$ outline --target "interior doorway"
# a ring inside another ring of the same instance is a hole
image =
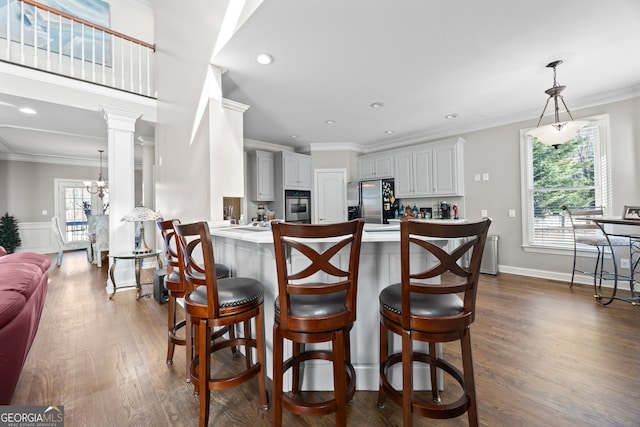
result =
[[[315,222],[319,224],[341,222],[347,220],[346,182],[347,173],[346,169],[314,169],[315,199],[314,203],[315,207]]]
[[[62,233],[67,241],[82,240],[86,240],[87,236],[87,229],[88,215],[93,214],[107,213],[109,204],[108,193],[105,194],[102,200],[95,194],[90,194],[86,189],[83,180],[55,179],[55,187],[56,193],[55,204],[55,215],[58,216]]]

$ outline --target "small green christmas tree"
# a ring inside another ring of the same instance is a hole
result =
[[[19,234],[19,230],[18,223],[14,217],[9,215],[8,212],[0,218],[0,246],[4,247],[8,253],[13,253],[16,247],[19,247],[21,244],[21,240]]]

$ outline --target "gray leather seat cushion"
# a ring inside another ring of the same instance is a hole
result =
[[[255,279],[239,277],[234,277],[230,278],[217,279],[219,302],[219,307],[230,307],[244,304],[261,299],[263,295],[264,291],[263,285]],[[198,304],[207,305],[207,290],[205,286],[199,286],[191,295],[191,299]]]
[[[291,314],[295,316],[309,317],[329,315],[341,312],[346,310],[345,302],[346,298],[346,291],[321,295],[290,295]],[[280,312],[279,296],[275,298],[275,306],[276,314]]]
[[[227,266],[223,264],[216,264],[216,278],[219,279],[224,278],[228,278],[230,275],[230,268]]]
[[[180,275],[178,271],[174,269],[169,275],[165,277],[165,281],[179,283],[180,281]]]
[[[412,293],[411,298],[411,310],[414,315],[429,317],[449,316],[458,314],[463,311],[463,301],[456,294],[426,294]],[[402,289],[400,283],[387,286],[379,295],[379,303],[385,308],[392,311],[397,314],[402,314]]]

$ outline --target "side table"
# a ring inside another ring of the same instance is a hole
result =
[[[137,291],[136,294],[136,301],[141,297],[141,284],[140,280],[141,270],[141,265],[144,258],[156,258],[159,270],[163,267],[160,255],[163,251],[159,250],[155,250],[150,252],[140,253],[127,252],[123,253],[109,254],[110,258],[114,259],[109,271],[110,277],[114,288],[112,293],[109,298],[112,299],[116,292],[117,288],[116,282],[114,276],[114,271],[118,260],[134,260],[135,268],[135,278],[136,282],[135,286]],[[133,287],[131,286],[124,286],[124,288],[129,287]]]

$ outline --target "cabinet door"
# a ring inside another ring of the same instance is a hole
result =
[[[433,147],[433,186],[435,195],[458,195],[457,176],[457,166],[456,145],[446,145],[448,146]]]
[[[432,169],[432,149],[423,149],[418,151],[413,152],[413,196],[428,196],[433,194]]]
[[[258,155],[257,160],[257,196],[256,201],[273,201],[275,196],[274,185],[274,161],[273,156],[268,156]]]
[[[305,156],[298,157],[298,188],[305,190],[311,190],[312,173],[311,160],[310,156]]]
[[[375,178],[375,163],[374,159],[366,159],[358,160],[358,175],[360,179],[371,179]]]
[[[395,197],[409,197],[413,196],[413,157],[411,152],[405,152],[403,153],[398,153],[395,157],[395,170],[396,170],[394,186],[395,186]]]
[[[283,181],[285,189],[298,189],[298,162],[296,157],[292,156],[285,155],[283,158]]]
[[[374,159],[375,169],[375,174],[377,178],[386,178],[394,176],[393,171],[393,156],[387,156],[379,157]]]

